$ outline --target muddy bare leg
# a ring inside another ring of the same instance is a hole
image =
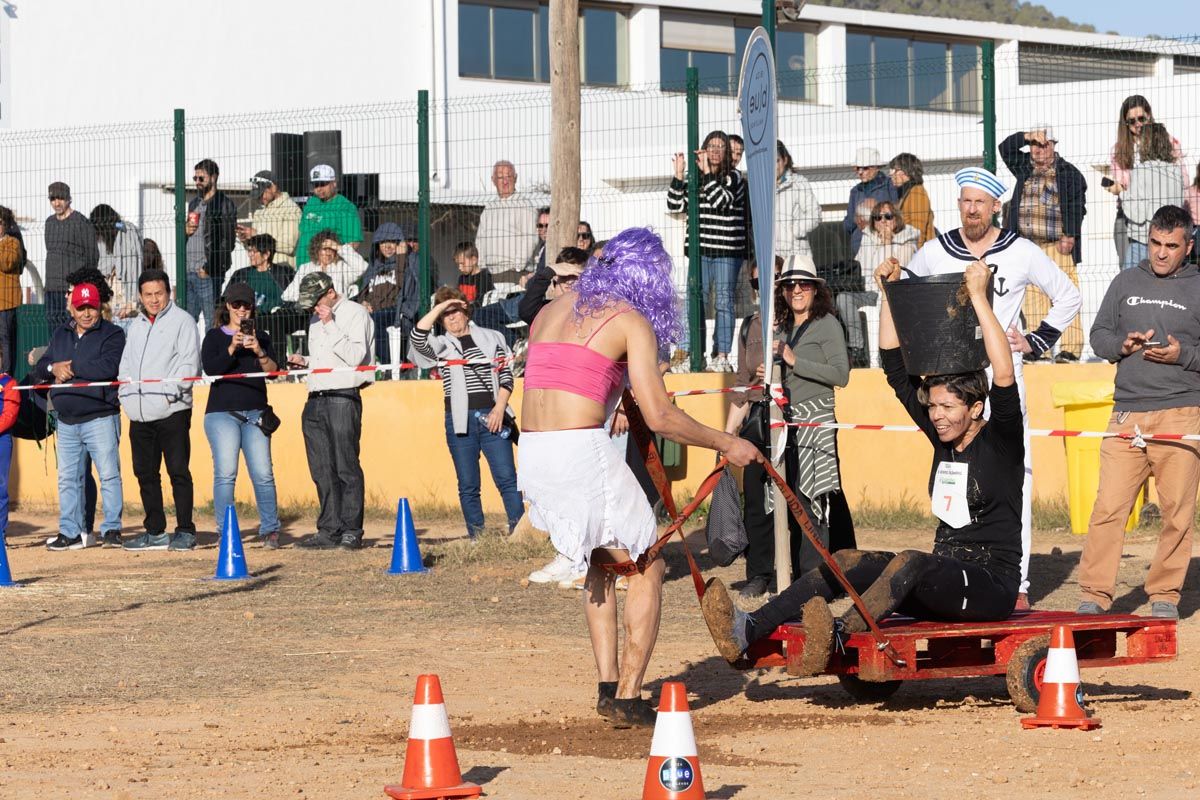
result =
[[[616,698],[639,698],[645,673],[657,639],[661,617],[662,582],[665,572],[665,561],[658,559],[647,567],[644,573],[630,575],[624,610],[625,641],[621,661]]]
[[[615,576],[592,563],[585,579],[583,596],[585,608],[585,615],[600,682],[616,682],[619,676],[618,659],[618,629],[617,625],[618,611],[615,587]]]

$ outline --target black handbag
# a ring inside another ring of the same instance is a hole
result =
[[[281,420],[269,404],[262,412],[256,425],[261,429],[264,434],[269,437],[281,427]],[[230,410],[230,414],[243,423],[250,422],[247,416]]]
[[[770,401],[764,399],[750,402],[747,415],[743,422],[739,431],[739,436],[749,441],[760,449],[765,449],[770,440]]]
[[[730,564],[748,548],[748,538],[743,517],[740,492],[736,481],[729,469],[725,468],[710,498],[709,512],[705,525],[705,533],[710,556],[717,565],[723,567]]]

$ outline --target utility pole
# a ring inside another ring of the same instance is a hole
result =
[[[546,241],[547,264],[553,263],[555,256],[562,247],[575,245],[580,212],[580,120],[581,116],[580,83],[578,0],[551,0],[549,8],[549,45],[551,100],[550,118],[551,126],[551,204],[550,224]]]

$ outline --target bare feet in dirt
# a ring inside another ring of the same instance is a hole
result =
[[[834,629],[834,621],[827,602],[822,597],[813,597],[804,604],[801,617],[805,635],[805,642],[800,658],[800,674],[806,676],[818,675],[825,671],[832,649]]]
[[[704,618],[718,650],[723,657],[732,664],[738,660],[748,645],[745,632],[746,615],[735,607],[725,584],[718,578],[711,578],[706,585],[706,591],[701,601],[701,607]]]

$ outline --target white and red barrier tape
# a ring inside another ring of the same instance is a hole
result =
[[[882,432],[920,432],[920,428],[914,425],[886,425],[847,423],[776,422],[771,424],[772,428],[792,427],[823,428],[842,430],[862,430]],[[1028,433],[1032,437],[1077,438],[1116,438],[1133,440],[1139,437],[1135,434],[1098,431],[1063,430],[1055,429],[1030,429]],[[1200,441],[1200,434],[1164,434],[1139,434],[1142,440],[1178,441],[1185,440],[1193,440]]]
[[[288,369],[282,370],[195,376],[135,379],[120,379],[109,381],[104,381],[26,385],[17,386],[17,390],[49,390],[71,388],[115,387],[119,386],[179,383],[210,383],[221,380],[255,378],[269,378],[285,376],[315,375],[348,372],[370,372],[417,368],[420,365],[410,362],[399,362],[394,364],[380,364],[349,367]],[[452,359],[437,362],[435,366],[461,366],[470,364],[493,365],[492,361],[482,360]],[[501,366],[506,359],[498,359],[496,363]]]

